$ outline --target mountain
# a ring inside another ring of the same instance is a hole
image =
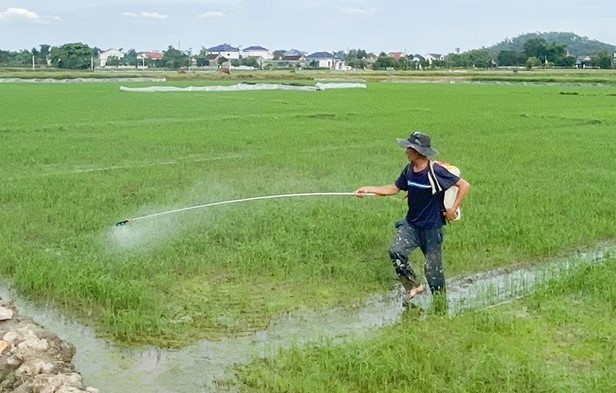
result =
[[[541,33],[527,33],[511,39],[507,38],[493,46],[486,48],[491,53],[496,55],[503,50],[511,50],[522,53],[524,44],[530,38],[544,38],[548,44],[554,42],[560,45],[565,45],[569,53],[575,57],[583,55],[595,55],[600,52],[616,53],[616,45],[604,43],[571,33],[563,32],[549,32]]]

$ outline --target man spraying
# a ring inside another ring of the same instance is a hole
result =
[[[412,299],[426,290],[409,262],[409,254],[419,246],[425,257],[424,272],[430,290],[435,297],[435,305],[446,305],[445,292],[445,280],[442,259],[443,225],[455,219],[462,204],[470,188],[470,184],[465,180],[451,173],[441,164],[431,161],[429,157],[436,155],[436,151],[432,149],[430,136],[420,131],[412,133],[408,139],[398,139],[399,145],[406,149],[406,154],[409,161],[394,184],[381,186],[363,186],[355,191],[355,196],[362,197],[368,194],[386,196],[398,194],[402,190],[407,192],[408,202],[408,211],[405,218],[395,223],[397,233],[389,251],[390,258],[397,276],[406,290],[403,305],[407,306]],[[451,206],[445,208],[444,201],[445,191],[457,185],[458,191]]]

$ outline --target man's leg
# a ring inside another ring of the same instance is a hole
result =
[[[395,271],[406,291],[410,291],[421,286],[421,283],[409,262],[408,256],[419,244],[419,239],[415,230],[410,227],[404,218],[396,223],[397,232],[389,251],[390,258]]]
[[[447,308],[447,304],[445,282],[445,278],[442,259],[442,250],[443,234],[442,227],[438,229],[421,231],[420,237],[421,241],[421,248],[425,256],[425,273],[428,284],[433,295],[434,310],[438,313],[446,312]]]

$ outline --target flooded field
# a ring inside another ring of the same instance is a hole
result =
[[[31,317],[37,322],[75,345],[77,349],[74,363],[88,385],[100,388],[103,393],[119,393],[137,389],[155,393],[180,392],[214,392],[222,390],[233,390],[232,376],[227,373],[230,367],[246,364],[256,357],[275,357],[279,352],[288,348],[334,341],[357,340],[382,327],[395,324],[405,312],[400,302],[403,292],[396,290],[372,297],[350,309],[334,309],[321,312],[305,309],[274,320],[267,329],[250,334],[216,341],[205,340],[180,350],[171,350],[149,347],[126,349],[96,337],[92,329],[68,319],[53,309],[34,304],[20,297],[4,285],[0,293],[3,299],[13,299],[23,314]],[[593,250],[581,251],[569,258],[521,268],[501,269],[449,280],[448,285],[449,316],[454,317],[466,310],[491,306],[521,298],[549,280],[564,275],[582,265],[600,263],[616,252],[615,244],[601,244]],[[416,298],[416,305],[424,310],[430,307],[430,295]]]

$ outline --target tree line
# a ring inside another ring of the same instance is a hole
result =
[[[347,52],[338,51],[333,54],[352,68],[382,70],[391,69],[400,70],[419,69],[520,67],[533,68],[538,66],[572,68],[576,63],[576,59],[568,54],[566,45],[550,42],[541,37],[532,37],[525,41],[521,51],[511,50],[500,50],[495,54],[487,49],[476,49],[461,53],[451,53],[439,59],[426,59],[420,55],[406,55],[395,58],[383,52],[377,56],[362,49],[352,49]],[[98,58],[100,50],[81,43],[71,43],[56,47],[45,44],[31,50],[23,50],[16,52],[0,50],[0,66],[16,67],[33,66],[43,67],[48,65],[63,69],[87,69],[94,66],[94,59]],[[174,69],[190,66],[194,59],[197,66],[210,66],[206,48],[202,48],[199,53],[193,55],[188,51],[181,51],[170,46],[164,52],[161,60],[138,58],[138,53],[133,49],[126,51],[123,58],[111,57],[106,61],[108,66],[129,66],[136,67],[141,65]],[[613,67],[613,54],[602,51],[592,55],[590,66],[604,69]],[[244,65],[258,67],[256,60],[251,58],[233,59],[230,63],[235,66]],[[283,51],[273,51],[274,57],[282,57]],[[227,60],[219,58],[219,62]]]
[[[531,37],[525,42],[521,51],[511,50],[500,50],[495,54],[489,49],[476,49],[461,53],[450,53],[442,59],[434,60],[423,59],[420,55],[409,55],[396,60],[384,53],[380,54],[372,68],[377,69],[397,69],[404,70],[409,69],[452,68],[480,68],[485,69],[499,67],[523,67],[530,69],[540,66],[545,67],[573,68],[576,64],[576,58],[568,54],[567,46],[553,42],[548,43],[543,37]],[[614,68],[613,54],[604,50],[592,55],[589,66],[604,69]],[[366,62],[361,60],[361,56],[356,56],[351,50],[347,64],[353,66],[366,67]]]

